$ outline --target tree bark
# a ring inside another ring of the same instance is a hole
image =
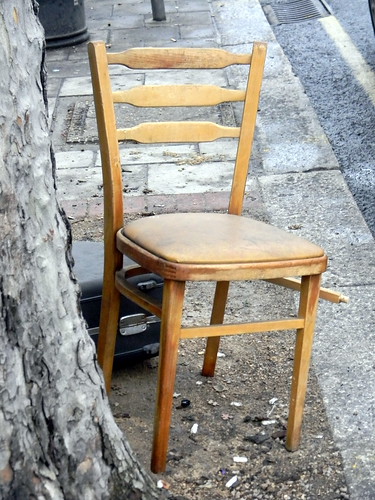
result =
[[[53,154],[48,130],[45,87],[43,31],[37,19],[37,3],[33,0],[0,0],[0,298],[0,498],[5,499],[135,499],[151,499],[159,496],[152,480],[142,470],[113,419],[105,392],[102,375],[96,361],[95,348],[87,333],[78,305],[79,290],[72,274],[71,238],[67,220],[56,199]]]

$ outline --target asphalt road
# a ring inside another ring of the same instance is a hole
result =
[[[371,231],[375,236],[375,38],[370,17],[367,0],[325,0],[333,15],[312,20],[272,25],[273,29],[278,41],[289,59],[295,73],[300,79],[335,153],[346,181]],[[278,5],[288,3],[283,0],[263,0],[262,4]],[[305,0],[321,9],[322,4],[317,0]]]

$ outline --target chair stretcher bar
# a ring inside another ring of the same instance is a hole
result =
[[[338,303],[342,302],[347,303],[349,302],[349,298],[343,295],[339,292],[333,291],[333,290],[321,287],[319,296],[321,299],[329,301],[334,303]],[[275,278],[273,279],[268,279],[264,281],[266,281],[295,290],[300,290],[301,286],[300,280],[293,278]]]

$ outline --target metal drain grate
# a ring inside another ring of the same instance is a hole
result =
[[[290,2],[264,5],[263,8],[268,20],[271,25],[290,24],[317,19],[331,15],[331,13],[327,5],[323,2],[311,0],[295,0]]]

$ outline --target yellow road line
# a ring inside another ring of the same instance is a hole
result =
[[[333,15],[319,19],[325,30],[341,53],[342,56],[351,68],[356,79],[360,84],[368,95],[374,106],[375,106],[375,74],[371,67],[367,63],[339,22]],[[369,43],[374,41],[372,39]]]

